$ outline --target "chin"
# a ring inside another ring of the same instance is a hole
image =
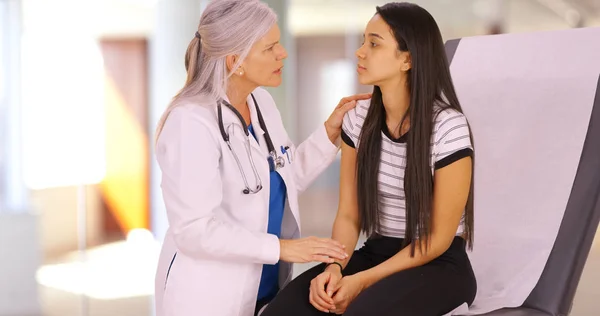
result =
[[[368,78],[364,76],[360,76],[359,74],[358,78],[358,82],[362,85],[374,85],[374,81],[369,78]]]
[[[283,80],[279,79],[277,80],[271,80],[262,85],[262,86],[269,87],[277,87],[281,85],[282,81]]]

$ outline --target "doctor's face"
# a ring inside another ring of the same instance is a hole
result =
[[[380,86],[384,83],[391,80],[395,81],[406,75],[405,71],[409,57],[409,53],[398,50],[398,44],[388,24],[377,14],[368,22],[364,35],[364,41],[361,47],[355,52],[358,59],[357,69],[359,82],[365,85],[375,85]]]
[[[260,86],[266,86],[275,87],[280,85],[282,80],[282,76],[283,60],[287,57],[287,53],[280,41],[280,29],[276,23],[266,35],[255,43],[251,49],[242,66],[244,71],[245,78],[255,85]]]

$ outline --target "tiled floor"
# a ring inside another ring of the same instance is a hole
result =
[[[111,316],[115,315],[124,316],[143,316],[152,315],[152,298],[147,295],[139,294],[152,288],[154,266],[152,262],[156,255],[155,250],[148,248],[143,253],[133,254],[115,246],[113,250],[103,249],[103,263],[95,267],[100,272],[89,272],[95,275],[97,273],[106,273],[105,277],[96,276],[97,282],[107,283],[106,287],[114,286],[114,288],[99,288],[98,290],[88,289],[97,298],[90,298],[86,299],[82,296],[40,285],[40,293],[44,316]],[[303,195],[301,201],[303,229],[303,235],[308,236],[312,235],[328,237],[331,231],[331,227],[337,207],[337,192],[321,190],[311,192]],[[575,299],[574,307],[570,316],[593,316],[600,315],[600,236],[597,237],[585,268]],[[140,295],[122,299],[102,299],[102,293],[109,294],[128,290]],[[130,270],[124,272],[117,263],[126,261],[133,262],[140,262],[134,260],[146,260],[150,262],[141,269],[133,264],[128,265]],[[312,264],[297,265],[296,274],[308,269]],[[118,258],[114,259],[108,258],[110,251]],[[142,283],[142,289],[136,283]],[[116,281],[109,280],[114,277]]]

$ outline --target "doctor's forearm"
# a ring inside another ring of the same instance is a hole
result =
[[[295,153],[292,153],[292,164],[295,176],[296,188],[298,192],[302,192],[309,187],[314,180],[334,161],[339,151],[339,147],[332,143],[328,137],[325,126],[320,126],[304,141],[300,145],[296,147]]]
[[[174,241],[180,251],[190,257],[195,258],[209,258],[237,262],[246,262],[266,264],[274,264],[279,260],[280,254],[280,250],[279,239],[274,235],[263,233],[258,233],[250,231],[243,227],[220,221],[212,217],[207,217],[192,221],[190,224],[184,225],[178,222],[174,223],[172,229]]]

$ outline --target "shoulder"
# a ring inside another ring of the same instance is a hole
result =
[[[270,93],[266,89],[262,87],[258,87],[251,94],[254,98],[257,104],[260,108],[262,114],[266,117],[272,117],[281,120],[281,115],[276,103],[274,99]]]
[[[345,143],[354,148],[358,145],[362,127],[366,118],[368,112],[371,104],[371,99],[367,99],[365,100],[359,100],[354,108],[348,111],[344,116],[342,124],[342,139]]]
[[[434,117],[434,129],[432,137],[433,147],[432,153],[435,158],[435,165],[436,169],[443,167],[461,158],[472,155],[473,150],[473,146],[471,142],[471,134],[467,118],[463,113],[455,109],[437,107]]]
[[[371,99],[367,99],[363,100],[358,101],[356,106],[353,110],[353,111],[357,117],[361,118],[363,121],[367,114],[371,105]]]
[[[176,143],[183,137],[208,137],[208,141],[215,137],[213,132],[218,130],[216,110],[216,102],[205,97],[197,97],[193,98],[183,98],[179,100],[175,100],[174,106],[169,112],[164,124],[158,140],[159,146],[162,144],[166,146],[171,143]]]
[[[343,123],[343,128],[346,133],[355,132],[358,136],[360,129],[361,129],[371,105],[371,99],[367,99],[358,101],[356,106],[352,109],[347,112],[344,116]]]
[[[275,102],[272,96],[266,89],[262,87],[259,87],[252,91],[252,94],[259,102],[262,101],[269,103],[273,105],[275,104]]]
[[[216,101],[205,98],[196,98],[192,99],[184,99],[177,101],[176,106],[172,109],[167,121],[171,120],[174,124],[185,122],[207,125],[214,121],[215,123],[217,118],[216,113]]]
[[[452,108],[436,106],[434,113],[434,133],[439,137],[443,136],[441,134],[452,130],[464,128],[468,133],[468,122],[467,118],[464,114],[457,110]]]
[[[278,111],[275,101],[272,96],[266,89],[262,87],[257,87],[251,94],[254,98],[260,107],[260,108],[263,112]]]

